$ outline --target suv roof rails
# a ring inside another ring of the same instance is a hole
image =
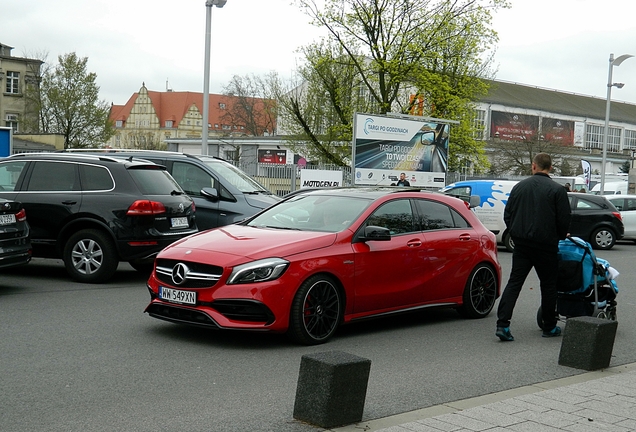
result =
[[[10,155],[11,158],[19,158],[47,156],[54,156],[59,157],[62,153],[66,157],[78,159],[80,158],[107,161],[119,163],[123,161],[133,162],[135,161],[149,163],[151,162],[141,158],[134,160],[132,158],[123,159],[106,155],[96,154],[85,152],[51,151],[53,152],[39,152],[21,153]],[[80,151],[85,149],[76,149]]]

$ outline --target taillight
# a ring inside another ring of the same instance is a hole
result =
[[[612,212],[612,214],[616,217],[622,222],[622,217],[620,213],[618,212]]]
[[[127,211],[127,215],[131,216],[148,215],[155,215],[165,213],[165,206],[160,202],[153,201],[147,200],[138,200],[131,205]]]
[[[22,222],[26,220],[26,214],[25,209],[22,209],[18,212],[17,212],[15,216],[17,221]]]

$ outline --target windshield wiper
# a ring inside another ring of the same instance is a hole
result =
[[[300,229],[298,228],[289,227],[277,226],[258,225],[253,225],[254,227],[261,228],[281,229],[284,230],[295,230],[300,231]]]
[[[172,190],[171,193],[172,196],[181,195],[185,194],[184,193],[184,192],[176,190]]]

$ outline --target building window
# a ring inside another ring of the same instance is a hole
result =
[[[219,124],[214,124],[214,128],[217,129],[219,128]]]
[[[6,127],[10,127],[13,131],[14,133],[18,132],[18,115],[16,114],[7,114],[5,118],[5,125]]]
[[[473,124],[475,129],[474,132],[474,138],[477,140],[483,140],[485,135],[486,119],[486,110],[474,110]]]
[[[173,121],[171,120],[167,120],[165,123],[165,127],[168,128],[172,128],[173,126]]]
[[[636,130],[625,130],[625,134],[624,149],[636,149]]]
[[[231,126],[229,125],[222,125],[222,129],[225,130],[231,130]]]
[[[219,103],[219,107],[221,110],[225,110],[226,108],[226,104],[224,103]]]
[[[117,120],[115,125],[117,129],[118,128],[122,128],[123,126],[123,121],[121,120]]]
[[[586,142],[585,147],[589,149],[603,149],[604,131],[604,126],[596,125],[586,125]],[[621,129],[619,128],[609,127],[607,143],[607,151],[614,152],[620,152]]]
[[[6,93],[17,94],[19,94],[19,72],[15,72],[9,71],[7,72],[6,83]]]
[[[236,160],[237,155],[237,151],[235,150],[226,150],[225,153],[226,157],[224,158],[227,160],[233,161]]]

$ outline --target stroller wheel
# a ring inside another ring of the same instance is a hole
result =
[[[544,330],[544,322],[542,312],[542,306],[539,306],[538,310],[537,311],[537,317],[536,315],[537,324],[541,330]],[[555,310],[555,315],[558,322],[559,320],[559,315]]]
[[[543,323],[542,312],[542,308],[541,305],[538,309],[537,314],[537,323],[540,329],[543,330]]]
[[[608,316],[604,310],[599,310],[594,313],[593,315],[594,317],[602,319],[608,319]]]

